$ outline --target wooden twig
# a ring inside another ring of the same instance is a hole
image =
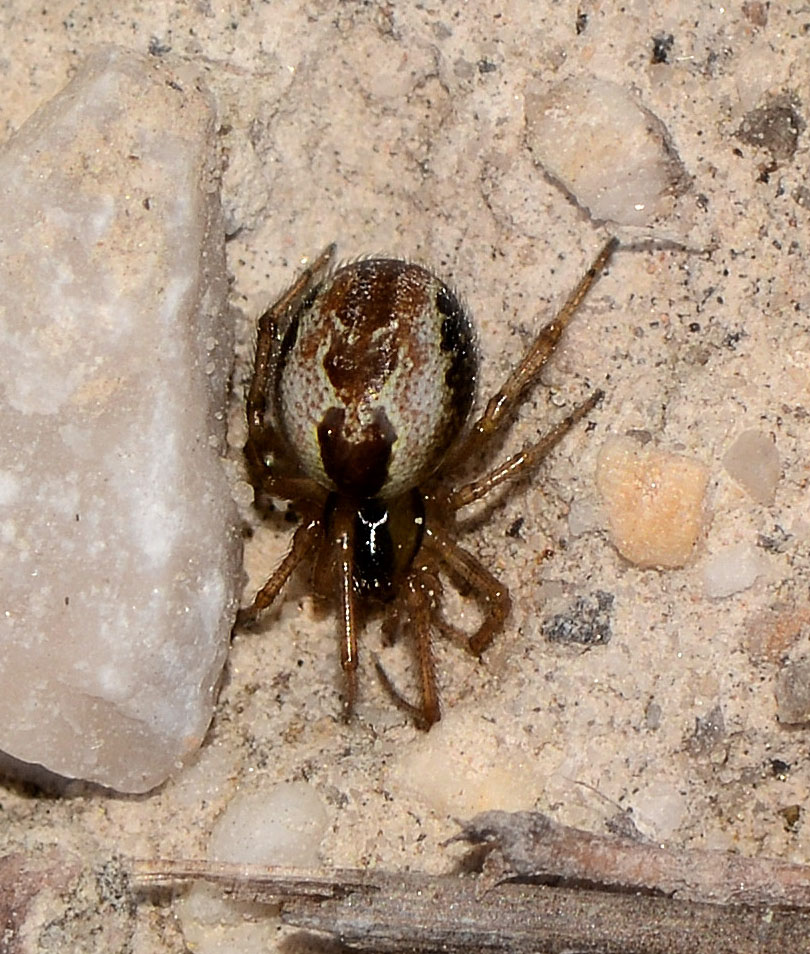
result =
[[[502,884],[479,899],[474,882],[458,878],[409,875],[384,875],[373,890],[318,904],[284,906],[281,917],[287,924],[326,933],[354,950],[383,954],[477,954],[483,952],[506,954],[736,954],[810,953],[810,918],[805,914],[703,905],[660,898],[544,886]]]
[[[484,813],[463,824],[461,839],[487,847],[489,854],[483,877],[349,869],[297,869],[230,865],[207,862],[139,862],[134,865],[133,884],[141,891],[201,880],[219,885],[233,899],[277,905],[284,923],[331,936],[356,951],[400,954],[499,952],[503,954],[717,954],[810,954],[810,900],[799,890],[810,869],[768,861],[750,861],[712,852],[682,854],[624,839],[604,838],[563,826],[535,813]],[[532,883],[537,879],[562,881],[564,886]],[[654,891],[680,894],[678,898],[649,894]],[[745,896],[746,905],[728,901]],[[698,896],[705,889],[712,903]],[[765,872],[774,880],[765,884]]]
[[[724,905],[778,906],[810,909],[810,867],[766,858],[749,858],[721,851],[682,851],[628,838],[601,835],[559,824],[540,812],[493,812],[480,814],[461,824],[463,832],[454,839],[487,846],[489,854],[484,870],[483,888],[505,879],[561,881],[570,884],[588,884],[612,890],[655,893],[686,901]]]

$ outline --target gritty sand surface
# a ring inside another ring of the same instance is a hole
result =
[[[566,823],[598,830],[623,809],[650,838],[692,848],[719,848],[810,863],[808,728],[779,725],[773,685],[782,666],[810,652],[808,449],[810,326],[808,143],[756,142],[757,108],[785,107],[803,124],[810,69],[806,53],[810,16],[797,4],[626,3],[619,13],[599,2],[383,5],[347,2],[49,4],[40,8],[10,0],[2,13],[0,129],[8,136],[68,79],[92,45],[108,42],[201,64],[220,111],[225,209],[237,349],[231,444],[243,442],[240,404],[256,314],[290,282],[302,260],[335,239],[345,257],[380,251],[424,261],[456,284],[478,320],[483,358],[482,395],[492,392],[608,234],[537,170],[524,143],[525,87],[589,73],[633,90],[664,125],[691,179],[691,222],[681,246],[641,243],[621,250],[594,290],[506,445],[507,451],[538,434],[566,403],[602,386],[607,397],[528,483],[469,523],[464,543],[509,585],[514,599],[513,617],[481,665],[444,641],[436,648],[445,718],[427,737],[395,710],[373,674],[373,653],[380,651],[396,682],[409,685],[407,647],[381,650],[376,622],[365,637],[358,719],[348,727],[337,720],[341,685],[333,615],[315,606],[301,577],[255,633],[237,637],[209,736],[197,760],[150,797],[125,798],[76,786],[55,800],[32,784],[4,783],[0,845],[30,851],[54,844],[93,867],[112,857],[205,857],[212,827],[234,795],[304,780],[317,794],[329,817],[319,849],[324,863],[445,870],[458,852],[441,844],[457,830],[453,820],[488,808],[539,809]],[[681,570],[642,570],[622,560],[601,530],[593,472],[605,436],[630,433],[701,461],[709,470],[706,525],[691,561]],[[273,920],[226,925],[210,914],[147,905],[121,912],[121,951],[272,950],[281,934]],[[755,429],[774,439],[783,467],[772,503],[757,502],[724,472],[723,457],[741,432]],[[751,585],[722,599],[706,596],[705,571],[725,548],[743,547],[757,559]],[[246,549],[246,571],[255,587],[285,550],[291,527],[281,519],[257,528]],[[88,922],[64,918],[39,949],[116,949],[81,935]],[[547,640],[558,616],[610,637],[588,646]],[[475,612],[451,594],[448,613],[462,622]]]

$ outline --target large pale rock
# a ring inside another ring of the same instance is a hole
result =
[[[182,75],[130,54],[107,50],[92,57],[65,90],[32,117],[0,154],[0,565],[3,574],[0,616],[0,748],[16,758],[124,791],[145,791],[159,783],[200,743],[206,731],[235,609],[240,549],[233,506],[219,456],[224,444],[224,404],[233,342],[224,315],[225,275],[211,104],[191,75]]]

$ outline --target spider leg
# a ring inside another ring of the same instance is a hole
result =
[[[426,581],[417,579],[418,571],[410,576],[405,584],[405,600],[409,615],[409,623],[415,635],[417,657],[420,677],[421,697],[421,705],[417,706],[407,700],[395,686],[378,659],[376,663],[377,671],[384,687],[396,704],[409,714],[418,727],[427,730],[441,718],[441,713],[436,682],[435,667],[431,641],[431,599],[426,589]]]
[[[480,655],[503,628],[511,607],[511,600],[507,588],[472,555],[453,541],[444,533],[434,528],[426,527],[422,545],[439,566],[444,566],[453,577],[467,582],[484,611],[484,618],[478,629],[467,640],[469,650],[475,655]]]
[[[258,322],[253,374],[246,400],[248,435],[244,450],[253,484],[279,496],[291,496],[284,491],[292,489],[282,486],[284,481],[271,475],[268,459],[281,449],[280,439],[273,425],[266,418],[268,381],[282,342],[291,319],[309,292],[322,281],[332,262],[336,246],[331,243],[281,297],[262,314]]]
[[[576,407],[550,431],[535,443],[527,445],[517,454],[509,457],[482,477],[453,490],[448,497],[448,504],[453,510],[457,510],[485,496],[501,484],[507,481],[519,479],[531,471],[568,432],[579,421],[603,398],[603,391],[597,390],[587,400]]]
[[[403,614],[401,608],[401,600],[395,600],[389,607],[382,620],[381,627],[381,640],[384,646],[393,646],[397,639],[403,622]]]
[[[440,531],[426,526],[420,558],[423,562],[419,568],[412,571],[405,583],[404,599],[408,622],[414,633],[420,677],[421,705],[415,705],[407,700],[396,687],[379,661],[375,665],[384,687],[396,704],[408,714],[420,728],[429,729],[441,716],[430,630],[434,624],[455,642],[462,638],[470,652],[479,656],[502,629],[511,607],[511,602],[507,589],[473,556]],[[442,618],[435,607],[439,568],[443,568],[454,580],[466,585],[475,594],[484,611],[484,619],[476,632],[468,636]]]
[[[237,618],[237,626],[253,622],[260,612],[272,604],[296,567],[312,550],[318,541],[322,531],[321,521],[313,519],[301,524],[294,533],[290,549],[274,572],[256,594],[252,602],[248,607],[240,609]]]
[[[599,275],[606,266],[619,243],[614,236],[602,248],[587,271],[553,319],[541,329],[522,361],[510,374],[498,392],[490,399],[484,412],[473,425],[470,432],[453,455],[453,461],[464,461],[478,451],[485,442],[503,426],[519,403],[525,391],[535,383],[541,370],[556,347],[561,335]]]
[[[340,661],[346,682],[346,697],[344,701],[344,717],[348,720],[352,715],[357,693],[357,669],[358,665],[357,632],[358,625],[354,586],[353,519],[347,510],[336,512],[332,540],[337,553],[337,572],[340,595]]]

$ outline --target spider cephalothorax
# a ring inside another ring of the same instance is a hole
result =
[[[456,512],[509,480],[524,476],[602,396],[597,391],[543,437],[479,478],[456,487],[446,479],[460,466],[487,449],[488,441],[507,424],[554,349],[563,330],[618,243],[610,239],[555,318],[541,330],[523,359],[469,430],[465,428],[474,403],[478,361],[473,325],[455,293],[430,271],[413,263],[387,258],[366,258],[331,269],[335,246],[330,246],[259,319],[255,364],[247,401],[248,439],[244,449],[257,497],[287,498],[302,517],[289,552],[240,617],[247,622],[272,603],[296,566],[309,555],[314,558],[314,580],[318,590],[339,599],[341,663],[347,679],[345,711],[351,713],[356,695],[358,600],[373,599],[390,605],[383,631],[390,637],[403,625],[414,635],[421,681],[421,705],[407,703],[382,672],[385,684],[398,703],[426,728],[441,718],[430,637],[433,628],[463,638],[472,653],[480,654],[502,628],[511,604],[507,590],[474,556],[454,542],[452,531]],[[482,607],[483,620],[473,635],[462,634],[441,616],[437,602],[442,575],[473,594]]]

